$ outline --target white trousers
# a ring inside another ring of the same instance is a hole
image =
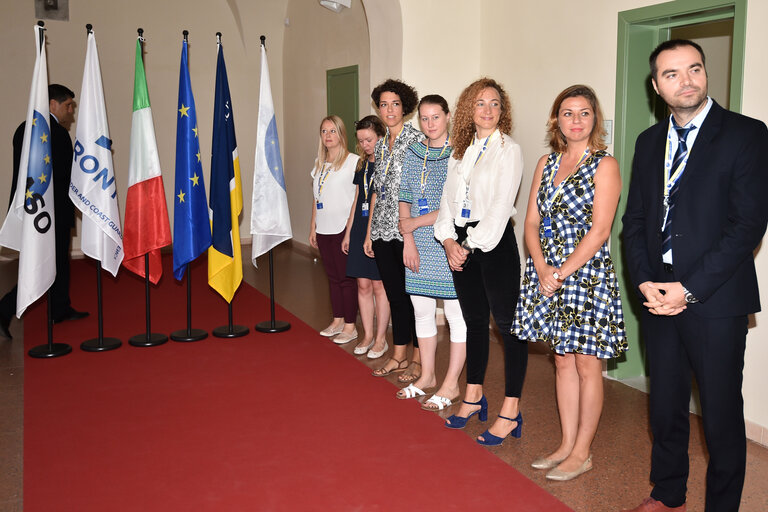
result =
[[[414,309],[416,333],[418,338],[427,338],[436,336],[437,332],[436,317],[436,306],[437,300],[434,298],[415,295],[410,295]],[[444,299],[443,306],[445,317],[450,329],[450,341],[453,343],[465,343],[467,330],[461,310],[458,299]]]

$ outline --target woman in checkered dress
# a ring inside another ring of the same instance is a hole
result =
[[[561,445],[553,452],[533,462],[533,467],[551,470],[546,477],[555,480],[570,480],[592,468],[590,449],[601,414],[603,400],[602,359],[619,357],[627,348],[619,289],[607,243],[621,190],[621,180],[617,161],[605,152],[603,121],[598,101],[592,88],[577,84],[561,92],[553,104],[548,125],[552,152],[539,160],[533,180],[525,223],[525,239],[529,253],[512,331],[521,339],[547,342],[555,353],[557,394],[562,433]]]

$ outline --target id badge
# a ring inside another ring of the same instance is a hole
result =
[[[381,195],[381,200],[384,200],[385,198],[386,191],[386,187],[387,186],[383,185],[381,187],[381,192],[380,197]]]
[[[550,217],[544,217],[543,220],[544,232],[544,236],[547,238],[551,238],[554,236],[553,235],[551,227],[551,221]]]
[[[427,199],[425,198],[420,198],[418,201],[419,210],[419,214],[421,215],[425,215],[429,213],[428,205],[427,203]]]
[[[317,201],[316,204],[317,210],[319,210],[323,209],[323,203],[319,201]]]
[[[367,202],[363,202],[361,206],[361,213],[363,217],[368,217],[369,215],[369,203]]]
[[[462,218],[470,219],[471,206],[471,202],[469,199],[465,199],[462,204],[461,215]]]

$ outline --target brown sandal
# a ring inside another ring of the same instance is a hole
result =
[[[385,377],[393,373],[405,371],[408,367],[407,360],[398,360],[393,357],[388,359],[384,366],[377,369],[372,372],[372,375],[378,377]],[[389,370],[386,370],[386,365],[391,361],[397,362],[397,366]],[[404,368],[402,365],[405,364]]]
[[[402,383],[410,383],[414,382],[420,378],[421,374],[420,370],[421,366],[420,362],[412,361],[408,366],[406,372],[402,375],[398,376],[398,381]],[[419,370],[417,374],[413,368],[414,365],[419,365]]]

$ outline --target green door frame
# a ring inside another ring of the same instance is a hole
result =
[[[730,110],[740,111],[741,107],[745,45],[747,0],[677,0],[661,4],[625,11],[618,13],[617,68],[614,154],[620,165],[623,184],[621,199],[616,218],[620,219],[625,210],[635,140],[642,131],[656,123],[654,112],[657,99],[650,83],[650,72],[648,68],[648,56],[658,44],[670,38],[670,28],[733,18],[733,34],[730,97]],[[611,240],[611,253],[622,256],[614,259],[620,287],[623,292],[625,321],[628,339],[633,350],[628,351],[624,359],[608,361],[608,373],[611,377],[622,379],[646,375],[644,359],[644,345],[640,343],[641,335],[639,321],[642,306],[629,279],[624,259],[621,235],[622,225],[618,219],[613,225]]]

